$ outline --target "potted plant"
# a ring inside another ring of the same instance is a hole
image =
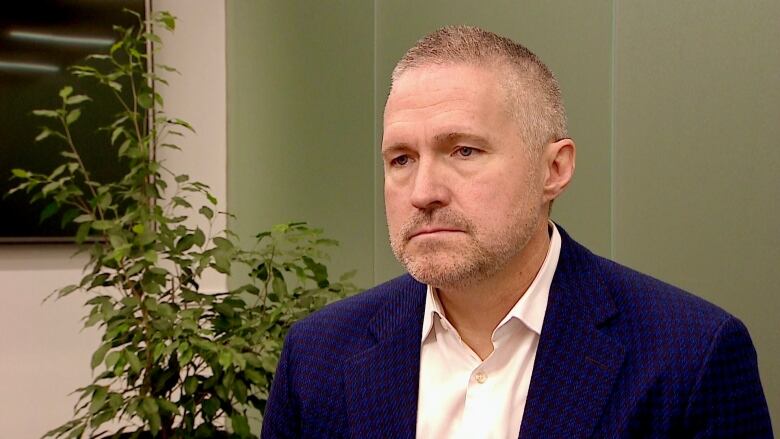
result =
[[[166,116],[158,89],[168,83],[157,72],[175,70],[159,64],[150,72],[147,67],[152,56],[145,48],[161,46],[157,29],[174,30],[175,17],[161,11],[148,21],[138,15],[138,26],[116,29],[120,38],[107,53],[91,55],[87,64],[71,67],[74,76],[91,79],[113,92],[122,109],[104,129],[107,148],[113,148],[128,170],[121,180],[107,183],[95,181],[81,159],[80,149],[98,145],[80,145],[70,132],[92,99],[68,86],[60,90],[60,108],[33,112],[49,121],[35,140],[56,137],[65,148],[61,153],[66,162],[49,173],[36,173],[14,168],[12,176],[20,182],[11,192],[25,193],[33,200],[48,200],[41,218],[61,215],[63,224],[77,223],[76,243],[90,255],[81,280],[54,292],[59,298],[80,291],[87,294],[85,327],[98,327],[103,340],[90,358],[95,380],[78,390],[79,398],[73,419],[45,434],[51,437],[149,437],[172,438],[249,437],[252,412],[261,416],[286,331],[296,319],[355,290],[347,275],[332,283],[328,277],[325,247],[337,244],[304,223],[282,224],[258,235],[253,250],[241,249],[236,235],[227,229],[219,231],[191,225],[189,219],[200,216],[213,226],[217,203],[207,185],[171,171],[154,154],[154,147],[180,149],[172,139],[193,128],[186,121]],[[236,264],[249,267],[250,277],[244,285],[226,292],[203,293],[198,282],[208,269],[231,274]]]

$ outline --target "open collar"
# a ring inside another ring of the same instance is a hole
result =
[[[599,330],[618,312],[602,279],[598,258],[574,241],[559,226],[562,242],[560,258],[552,283],[520,434],[521,438],[570,437],[588,437],[594,429],[620,370],[626,349]],[[377,341],[374,345],[348,359],[343,366],[344,384],[350,429],[352,437],[414,437],[416,429],[417,405],[420,358],[420,342],[425,306],[426,286],[406,275],[391,282],[387,301],[374,316],[368,327]]]

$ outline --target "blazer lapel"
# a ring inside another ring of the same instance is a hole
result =
[[[350,436],[362,438],[380,437],[413,438],[416,432],[418,390],[422,321],[424,310],[426,287],[407,275],[393,287],[392,299],[378,311],[371,323],[370,329],[377,341],[375,345],[348,360],[344,367],[344,375],[347,400]]]
[[[624,348],[599,330],[600,326],[616,314],[616,310],[601,281],[596,257],[575,242],[559,227],[562,238],[561,254],[552,285],[520,431],[521,439],[558,437],[577,438],[590,437],[610,394],[624,358]]]

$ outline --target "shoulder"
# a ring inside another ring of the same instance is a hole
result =
[[[694,374],[696,369],[701,366],[711,351],[725,338],[730,338],[736,334],[752,348],[745,326],[735,317],[721,308],[689,292],[658,279],[592,253],[563,233],[563,245],[559,266],[569,279],[567,283],[574,291],[569,292],[568,298],[582,303],[583,309],[595,316],[600,331],[624,347],[629,361],[644,370],[665,370],[669,373]]]
[[[310,346],[317,349],[329,347],[342,351],[359,350],[368,346],[375,341],[371,330],[371,326],[377,315],[385,306],[392,306],[393,301],[399,301],[399,295],[404,294],[410,289],[421,288],[420,284],[408,275],[403,275],[355,295],[330,304],[295,323],[290,330],[286,345],[301,346]]]
[[[698,296],[658,279],[604,258],[594,256],[598,261],[606,289],[625,320],[629,320],[640,326],[645,330],[665,332],[667,336],[680,335],[691,335],[698,333],[703,336],[712,335],[723,325],[736,318],[726,311]]]
[[[559,227],[562,239],[561,254],[558,267],[573,279],[568,285],[574,285],[580,291],[576,293],[588,309],[596,310],[600,314],[616,316],[610,323],[619,327],[624,326],[653,333],[662,332],[672,335],[676,332],[710,334],[727,321],[735,318],[721,308],[703,299],[680,288],[606,258],[596,255],[570,237],[563,229]]]
[[[723,349],[739,353],[740,363],[751,364],[755,363],[755,351],[746,327],[739,319],[721,308],[697,296],[665,282],[607,259],[593,255],[593,261],[598,265],[604,292],[609,296],[617,312],[612,319],[604,324],[601,330],[625,347],[628,369],[647,380],[665,383],[667,389],[675,388],[682,394],[690,394],[705,370],[721,370],[718,362],[713,361]]]
[[[652,422],[659,431],[679,429],[680,436],[690,437],[718,433],[725,437],[771,437],[768,411],[758,372],[756,352],[746,327],[739,319],[714,304],[662,281],[602,258],[598,258],[604,281],[618,311],[613,320],[603,327],[603,331],[620,342],[626,353],[622,379],[624,394],[643,396],[634,412],[638,414],[630,423],[629,429],[637,434],[646,431],[647,422]]]

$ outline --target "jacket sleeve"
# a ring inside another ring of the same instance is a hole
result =
[[[762,388],[758,370],[756,353],[746,327],[736,318],[730,317],[721,324],[710,346],[709,351],[703,362],[686,411],[685,422],[686,436],[696,438],[773,438],[767,403]]]
[[[273,381],[263,419],[260,438],[267,439],[300,438],[300,413],[292,393],[292,351],[294,347],[293,334],[293,327],[287,335]]]

